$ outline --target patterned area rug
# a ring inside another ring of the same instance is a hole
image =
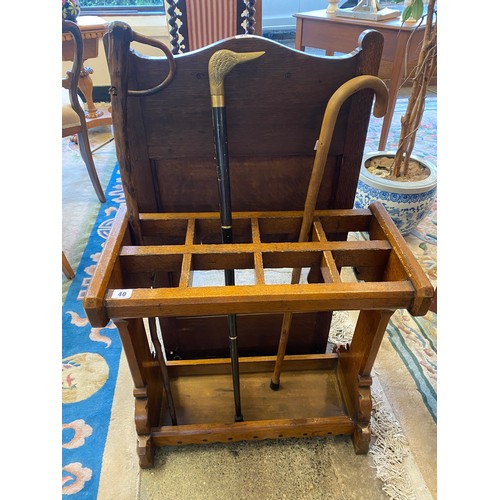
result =
[[[118,207],[124,201],[118,169],[114,168],[106,193],[108,202],[101,205],[87,244],[69,289],[63,289],[64,302],[62,312],[62,393],[63,411],[62,494],[72,498],[97,498],[99,489],[103,454],[107,438],[121,352],[121,344],[116,328],[111,324],[103,329],[92,329],[82,308],[82,299],[91,277]],[[415,382],[420,395],[432,418],[436,421],[436,361],[437,351],[436,314],[430,313],[422,318],[413,318],[407,313],[398,311],[393,317],[388,329],[388,337],[391,344],[404,363]],[[436,205],[433,211],[406,240],[434,285],[437,279],[436,246],[437,242]],[[416,154],[436,161],[436,98],[429,98],[416,150]],[[406,104],[405,98],[398,101],[388,142],[388,149],[394,148],[399,134],[398,122]],[[373,118],[370,124],[366,152],[376,150],[382,120]],[[384,489],[391,498],[403,498],[403,493],[391,489],[391,479],[384,480],[382,471],[379,476],[385,484]]]
[[[105,328],[91,328],[83,308],[82,301],[120,203],[124,203],[124,197],[119,176],[119,170],[116,166],[106,193],[107,202],[101,206],[96,222],[63,306],[62,317],[62,351],[63,455],[63,468],[62,489],[63,495],[70,495],[74,498],[97,498],[102,458],[108,430],[112,404],[121,352],[121,343],[115,326],[111,323]]]
[[[387,331],[391,343],[402,359],[415,380],[424,402],[435,421],[437,421],[437,397],[436,393],[437,373],[437,345],[436,314],[432,312],[423,317],[413,317],[406,312],[398,311],[392,317]],[[434,287],[437,285],[437,199],[432,210],[406,240]],[[437,97],[428,97],[426,101],[425,116],[420,128],[414,150],[414,154],[430,161],[437,165]],[[392,151],[396,148],[400,130],[400,119],[407,106],[407,99],[398,99],[387,144],[387,149]],[[376,141],[381,119],[373,118],[370,123],[365,152],[373,151],[377,148]]]
[[[437,421],[437,396],[436,392],[437,376],[437,345],[436,314],[432,312],[423,317],[414,317],[405,311],[396,311],[390,321],[387,331],[390,342],[403,361],[414,380],[425,404],[434,420]],[[421,266],[435,288],[437,283],[437,198],[432,210],[412,233],[405,238]],[[425,116],[418,134],[414,150],[414,154],[437,164],[437,99],[429,96],[426,100]],[[396,150],[401,127],[400,120],[407,106],[408,99],[398,99],[387,143],[387,150]],[[371,117],[365,149],[365,153],[376,151],[382,120]],[[355,238],[364,237],[358,233]]]

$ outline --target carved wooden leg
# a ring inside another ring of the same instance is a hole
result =
[[[371,386],[372,382],[370,374],[387,326],[393,311],[360,311],[350,347],[339,349],[338,375],[349,415],[356,421],[357,427],[352,437],[356,454],[364,454],[368,452],[371,436],[370,427],[369,427],[372,408]]]
[[[255,21],[256,10],[255,6],[256,0],[248,0],[245,2],[248,12],[247,21],[247,25],[245,31],[247,33],[252,35],[255,34],[255,29],[256,19]]]
[[[151,438],[151,436],[138,436],[137,445],[136,449],[139,459],[139,466],[143,469],[151,468],[154,466],[154,462],[155,448]]]
[[[83,160],[85,164],[90,178],[95,191],[99,199],[102,203],[106,202],[105,194],[102,189],[95,165],[90,147],[90,144],[88,136],[87,131],[84,131],[77,134],[78,139],[77,143]]]
[[[83,93],[86,102],[85,106],[85,119],[86,117],[87,130],[95,127],[107,125],[112,125],[111,106],[107,109],[97,109],[93,100],[92,92],[93,90],[93,82],[90,76],[93,72],[92,68],[88,66],[83,66],[80,72],[78,84],[79,89]],[[71,141],[77,145],[79,142],[80,138],[75,135],[71,137]],[[95,151],[109,142],[109,140],[92,151]]]
[[[369,424],[362,423],[358,423],[352,436],[352,439],[355,453],[359,455],[360,454],[367,454],[369,450],[369,447],[371,439],[371,432]]]
[[[67,258],[64,253],[64,251],[62,251],[62,268],[63,272],[68,279],[70,279],[74,278],[75,274]]]
[[[368,453],[371,437],[371,432],[369,423],[372,409],[371,387],[372,381],[371,377],[358,377],[358,423],[352,438],[355,451],[356,454],[364,454]]]
[[[142,319],[131,319],[127,320],[115,319],[114,322],[117,326],[134,384],[135,410],[135,422],[138,438],[137,451],[141,468],[152,467],[154,462],[154,447],[151,437],[151,428],[160,425],[160,419],[162,400],[162,386],[158,363],[149,346],[143,321]]]
[[[87,107],[86,116],[92,119],[100,116],[104,113],[96,108],[92,97],[93,83],[90,75],[93,74],[93,68],[86,66],[84,66],[81,71],[78,85],[85,97]]]

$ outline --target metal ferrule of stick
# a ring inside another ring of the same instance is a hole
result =
[[[210,59],[208,67],[212,110],[212,117],[216,158],[216,166],[220,211],[222,239],[222,243],[233,243],[231,200],[226,115],[224,97],[224,78],[236,65],[246,62],[261,56],[265,52],[237,53],[224,49],[214,53]],[[235,409],[235,421],[243,421],[241,405],[237,334],[237,323],[235,314],[228,314],[228,320],[230,353]],[[225,269],[225,286],[235,286],[235,276],[234,269]]]

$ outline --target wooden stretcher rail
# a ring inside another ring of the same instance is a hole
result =
[[[253,269],[253,254],[258,252],[263,258],[265,267],[307,267],[309,260],[306,256],[326,252],[331,253],[337,265],[341,267],[359,265],[383,265],[387,260],[392,247],[387,241],[376,241],[358,242],[350,241],[348,242],[318,242],[298,243],[291,246],[287,243],[259,244],[227,244],[195,246],[187,245],[123,246],[119,253],[122,269],[127,272],[152,272],[162,270],[173,271],[177,269],[183,255],[190,254],[199,264],[194,270],[226,269],[229,263],[233,269]],[[290,260],[297,263],[279,266],[281,260],[286,260]]]
[[[216,359],[176,360],[169,360],[168,365],[171,377],[194,376],[213,374],[230,374],[230,358],[218,358]],[[319,355],[286,355],[284,359],[283,366],[283,371],[327,370],[331,370],[335,368],[335,364],[338,357],[337,353],[327,353]],[[240,357],[240,373],[267,372],[271,371],[276,361],[276,356],[257,356],[253,357]]]
[[[343,415],[332,417],[296,419],[277,419],[235,423],[217,424],[197,424],[177,426],[166,426],[153,428],[151,434],[154,446],[175,446],[187,444],[201,444],[219,442],[233,442],[247,440],[259,440],[298,437],[308,437],[353,434],[356,425],[352,418]]]
[[[173,239],[182,239],[186,231],[188,221],[196,220],[195,231],[197,235],[195,239],[199,242],[208,237],[214,238],[217,243],[220,229],[220,215],[214,211],[209,213],[139,214],[139,222],[143,237],[165,235]],[[283,234],[289,234],[298,236],[303,215],[303,211],[293,211],[289,212],[233,212],[233,228],[236,240],[240,238],[249,243],[255,240],[256,230],[263,241],[272,236],[277,237]],[[346,233],[350,231],[369,231],[372,214],[367,208],[359,210],[326,210],[316,211],[316,214],[320,219],[326,233]],[[252,220],[256,225],[252,228]]]
[[[207,316],[217,311],[217,314],[242,314],[325,311],[331,310],[388,309],[407,308],[411,306],[414,296],[414,289],[410,282],[395,282],[310,284],[215,287],[171,288],[119,290],[107,290],[105,298],[105,307],[110,318],[135,318],[157,316],[165,317],[172,316]],[[121,292],[127,298],[119,298]]]
[[[314,241],[312,242],[296,243],[292,246],[288,243],[266,243],[244,244],[217,244],[195,245],[190,244],[180,245],[158,245],[136,246],[123,246],[120,251],[120,258],[127,257],[138,257],[174,255],[182,255],[186,253],[196,254],[200,255],[205,254],[223,254],[227,253],[238,254],[250,254],[256,252],[262,253],[305,252],[311,252],[332,251],[347,260],[350,254],[358,252],[361,254],[366,251],[376,252],[391,250],[392,247],[388,241]]]

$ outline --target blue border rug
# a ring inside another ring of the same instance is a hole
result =
[[[111,227],[119,205],[125,202],[118,167],[116,165],[106,192],[107,203],[102,204],[82,258],[62,308],[62,412],[63,422],[62,441],[63,445],[62,458],[62,495],[73,498],[97,499],[103,453],[107,436],[122,346],[116,327],[111,323],[104,328],[92,328],[83,309],[82,300]]]

